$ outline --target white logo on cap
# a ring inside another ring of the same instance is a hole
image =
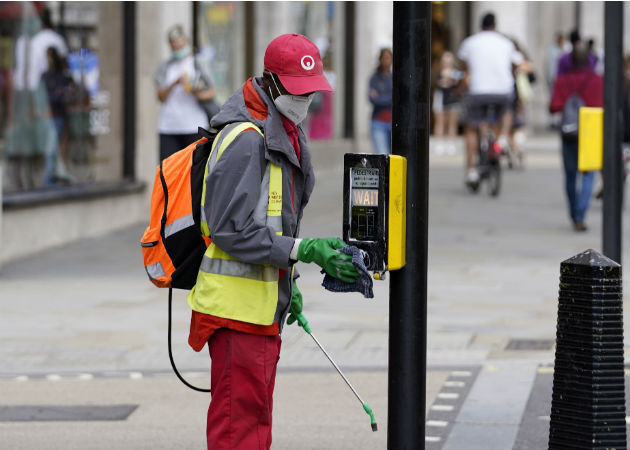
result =
[[[306,70],[312,70],[315,66],[315,62],[313,57],[309,55],[306,55],[302,57],[301,62],[302,67]]]

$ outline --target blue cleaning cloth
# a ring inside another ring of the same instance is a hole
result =
[[[359,292],[363,294],[365,298],[373,298],[373,282],[371,276],[367,270],[360,250],[354,246],[347,245],[339,250],[339,251],[346,254],[352,255],[352,262],[358,271],[359,272],[359,276],[354,283],[347,283],[343,281],[326,274],[322,283],[322,286],[326,289],[333,292]],[[323,269],[321,273],[326,273]]]

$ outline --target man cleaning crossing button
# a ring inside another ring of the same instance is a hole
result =
[[[207,416],[207,449],[269,449],[271,445],[271,417],[276,368],[281,344],[280,333],[293,302],[292,313],[301,314],[302,298],[294,280],[299,276],[293,265],[298,261],[314,262],[332,277],[353,283],[358,275],[351,256],[337,251],[346,245],[338,238],[312,239],[297,239],[300,220],[315,184],[310,151],[301,125],[315,92],[332,90],[323,73],[323,66],[317,47],[303,35],[287,34],[274,39],[267,48],[264,59],[264,71],[261,77],[251,78],[227,100],[221,110],[212,120],[211,126],[221,131],[214,141],[205,174],[201,213],[202,231],[213,239],[202,261],[195,285],[187,298],[192,310],[189,344],[199,352],[207,342],[211,358],[211,383],[212,397]]]

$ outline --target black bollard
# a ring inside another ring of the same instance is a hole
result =
[[[597,252],[590,249],[561,263],[557,333],[549,441],[549,450],[610,449],[627,450],[624,378],[622,291],[622,269],[619,264]]]

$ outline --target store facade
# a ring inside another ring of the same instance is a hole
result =
[[[160,108],[154,84],[156,67],[171,56],[165,33],[173,25],[182,24],[198,51],[210,58],[219,102],[223,101],[250,76],[260,74],[267,43],[280,33],[296,32],[309,35],[324,56],[327,75],[336,88],[334,95],[318,99],[319,110],[309,120],[308,131],[313,141],[349,138],[355,133],[356,108],[367,111],[367,98],[355,104],[356,92],[364,87],[353,80],[360,46],[372,42],[370,27],[362,28],[365,39],[355,35],[355,14],[370,15],[363,5],[333,2],[55,2],[0,2],[0,163],[2,206],[0,217],[0,263],[83,238],[95,236],[146,220],[151,189],[158,160],[158,136],[156,130]],[[391,2],[382,2],[390,10]]]
[[[0,232],[0,262],[22,256],[85,236],[95,236],[138,219],[123,211],[138,209],[146,181],[136,178],[135,165],[135,66],[126,62],[136,60],[133,30],[135,26],[135,5],[109,2],[0,2],[0,163],[2,171],[2,216]]]
[[[85,237],[94,237],[146,220],[151,189],[158,160],[158,135],[156,129],[160,107],[154,83],[156,67],[171,56],[165,33],[173,25],[182,24],[196,50],[210,61],[219,103],[223,101],[248,78],[261,73],[266,45],[279,34],[294,32],[308,35],[320,49],[328,77],[336,92],[317,99],[305,126],[313,145],[315,163],[327,164],[329,151],[372,152],[369,134],[371,107],[368,101],[368,80],[375,69],[380,48],[392,46],[393,2],[384,2],[64,2],[0,2],[0,192],[3,204],[0,213],[0,263]],[[495,11],[500,31],[509,30],[529,51],[541,75],[546,49],[556,29],[566,33],[578,23],[584,36],[594,35],[600,47],[604,7],[598,2],[536,2],[434,2],[433,46],[436,54],[442,49],[456,50],[468,33],[477,32],[479,19],[487,11]],[[534,87],[536,95],[530,106],[533,127],[544,126],[548,91],[542,80]]]

